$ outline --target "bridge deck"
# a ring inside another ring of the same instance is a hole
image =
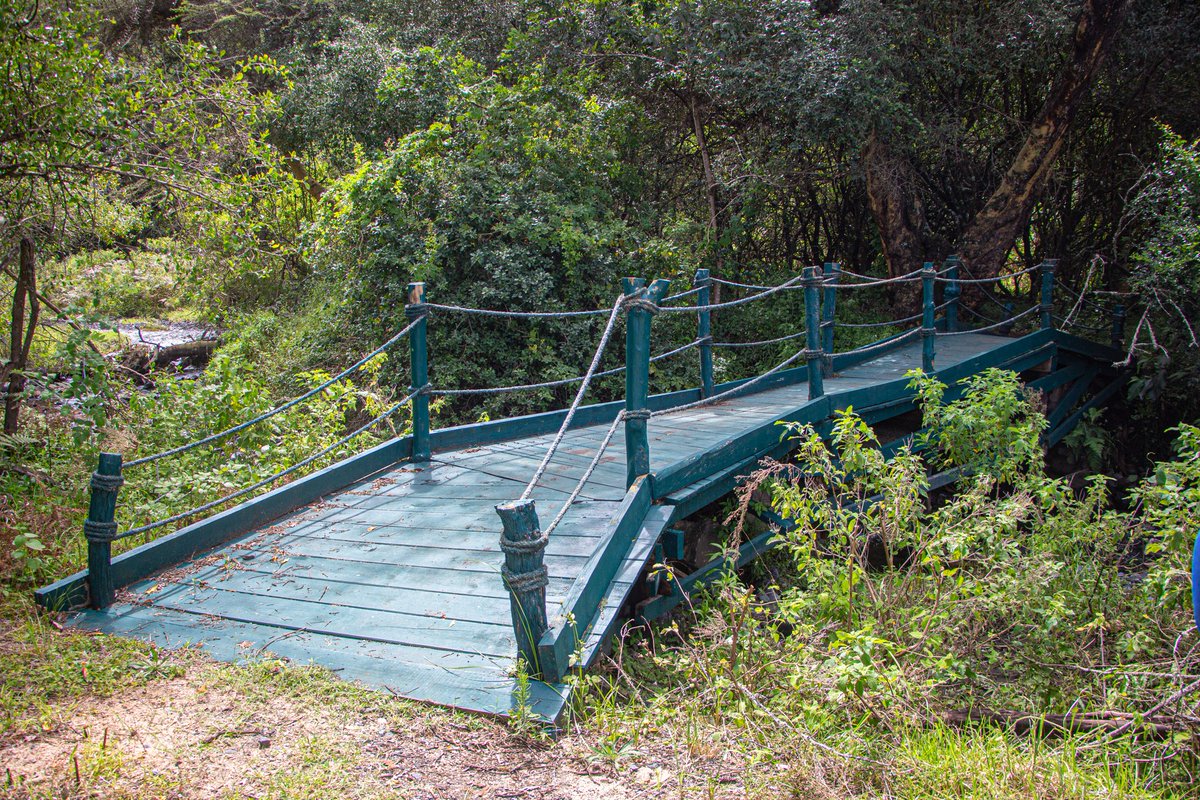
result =
[[[485,712],[507,713],[513,704],[515,644],[507,595],[500,578],[499,521],[493,506],[518,497],[552,438],[545,435],[438,453],[429,464],[398,463],[194,560],[129,586],[110,609],[80,612],[71,619],[79,627],[149,639],[161,645],[201,644],[217,659],[238,660],[269,652],[302,663],[312,662],[338,671],[340,676],[420,700]],[[807,404],[808,385],[801,383],[743,396],[713,406],[656,417],[650,423],[652,469],[655,473]],[[626,492],[624,443],[619,432],[579,499],[551,538],[545,559],[550,573],[548,612],[553,617],[616,513]],[[534,495],[544,523],[555,513],[585,469],[607,425],[571,430]],[[611,587],[586,649],[594,651],[674,511],[671,506],[655,506]],[[919,342],[885,354],[826,379],[827,396],[893,381],[921,363]],[[942,370],[1014,340],[971,334],[938,341],[938,367]],[[534,710],[554,719],[563,704],[562,687],[532,682]]]

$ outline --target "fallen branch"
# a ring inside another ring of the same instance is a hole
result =
[[[1137,721],[1132,715],[1120,712],[1086,712],[1066,714],[1032,714],[1014,711],[1000,710],[961,709],[947,712],[942,716],[947,723],[960,726],[970,723],[983,723],[1004,726],[1021,735],[1048,735],[1065,733],[1107,732],[1111,737],[1131,727]],[[1180,726],[1169,723],[1144,722],[1138,730],[1153,739],[1166,739],[1181,730]]]

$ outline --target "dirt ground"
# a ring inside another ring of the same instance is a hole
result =
[[[657,758],[641,749],[636,759],[615,758],[583,730],[552,740],[520,734],[497,722],[425,707],[358,689],[343,689],[330,677],[281,691],[235,667],[193,660],[179,677],[162,679],[103,698],[87,697],[65,703],[35,729],[0,739],[0,795],[15,798],[324,798],[529,798],[533,800],[591,800],[692,795],[679,789],[669,751]],[[713,770],[707,796],[740,797],[734,774],[722,775],[720,748],[710,754]]]

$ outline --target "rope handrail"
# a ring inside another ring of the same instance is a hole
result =
[[[624,306],[636,300],[645,301],[643,288],[635,295],[620,295],[612,306],[607,323],[587,371],[572,403],[567,412],[559,429],[542,459],[531,480],[526,486],[519,499],[523,501],[528,499],[536,485],[540,480],[561,443],[597,370],[599,363],[616,326],[616,322]]]
[[[431,389],[431,395],[454,396],[496,394],[556,387],[576,383],[583,380],[585,376],[577,376],[569,378],[531,384],[527,384],[488,388]],[[649,359],[651,363],[660,361],[691,349],[705,343],[705,340],[697,339],[676,348],[653,356]],[[622,366],[595,373],[592,378],[606,377],[624,372],[626,367]]]
[[[883,349],[891,347],[916,335],[923,332],[923,327],[915,327],[893,337],[846,351],[830,354],[841,356],[871,352],[875,350]]]
[[[982,333],[1005,326],[1009,326],[1022,319],[1036,312],[1042,310],[1040,304],[1035,304],[1029,308],[1004,320],[985,327],[966,330],[949,332],[942,332],[937,335],[943,337],[958,336],[970,334]]]
[[[389,409],[334,443],[295,464],[258,481],[251,485],[187,511],[178,513],[167,518],[130,529],[114,537],[114,541],[145,533],[183,520],[216,508],[228,502],[242,497],[268,485],[316,461],[348,443],[369,429],[389,418],[416,396],[430,387],[426,385],[412,392]]]
[[[808,358],[814,355],[811,351],[803,348],[765,372],[735,387],[707,398],[678,406],[651,412],[651,418],[710,405],[719,402],[752,386],[783,369],[801,358]]]
[[[701,306],[689,306],[665,307],[658,305],[653,309],[657,312],[670,313],[691,313],[709,311],[730,308],[747,304],[791,288],[799,288],[794,285],[803,279],[803,276],[795,276],[787,281],[757,294],[731,301]]]
[[[626,413],[623,409],[615,417],[587,467],[570,494],[548,526],[543,530],[543,536],[549,536],[563,519],[577,499],[579,495],[599,464],[604,453],[610,444],[618,427],[626,418]]]
[[[842,270],[839,276],[848,276],[859,278],[861,282],[855,283],[827,281],[823,284],[829,287],[837,289],[846,288],[850,289],[867,288],[884,285],[914,282],[921,280],[924,272],[924,268],[920,268],[898,276],[885,278],[876,278],[859,274],[846,270]]]
[[[835,329],[839,328],[858,329],[867,329],[900,325],[922,319],[923,311],[910,316],[889,321],[866,323],[848,323],[833,321],[827,323],[823,323],[823,326],[827,324],[832,325]],[[941,307],[944,307],[949,304],[944,303]]]
[[[566,318],[601,316],[608,313],[606,309],[561,311],[536,311],[532,312],[510,311],[491,309],[482,309],[435,303],[425,303],[415,306],[442,311],[470,315],[519,319]]]
[[[948,282],[962,284],[984,284],[997,283],[1002,281],[1020,277],[1025,275],[1042,269],[1042,264],[1038,264],[1014,273],[1007,273],[993,277],[981,278],[946,278],[941,276],[941,273],[934,279],[940,282]]]
[[[762,291],[772,289],[776,287],[771,286],[755,284],[742,283],[716,277],[709,278],[712,282],[731,287],[745,289],[755,291]],[[803,287],[792,287],[798,289]]]
[[[661,302],[665,304],[672,301],[684,298],[703,291],[707,287],[703,286],[697,286],[690,289],[665,297]]]
[[[352,365],[309,391],[249,420],[198,440],[124,463],[125,470],[185,452],[220,440],[273,417],[320,393],[359,370],[370,361],[385,351],[409,333],[420,320],[414,320],[381,345]]]
[[[712,347],[731,348],[743,348],[780,343],[789,340],[803,337],[807,335],[807,329],[803,329],[799,332],[779,337],[773,339],[750,342],[712,342]]]

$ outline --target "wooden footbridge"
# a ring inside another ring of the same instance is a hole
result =
[[[668,282],[627,279],[613,309],[567,314],[607,316],[604,332],[570,409],[431,431],[426,333],[431,316],[505,313],[428,304],[421,284],[410,285],[409,326],[359,363],[282,409],[303,401],[406,336],[411,347],[411,394],[371,423],[287,471],[205,506],[141,528],[120,531],[115,502],[126,470],[196,447],[236,441],[237,433],[281,410],[174,450],[130,461],[105,453],[93,478],[88,521],[89,568],[36,592],[47,609],[71,610],[69,625],[149,640],[166,647],[197,643],[218,659],[234,661],[268,654],[331,668],[341,676],[415,699],[502,715],[526,701],[537,715],[554,721],[564,707],[568,671],[591,664],[622,617],[658,617],[724,569],[743,565],[772,546],[770,532],[665,581],[650,576],[654,564],[681,564],[685,541],[677,523],[726,495],[764,456],[785,457],[792,443],[781,438],[780,422],[810,423],[825,430],[836,411],[850,407],[872,424],[900,417],[914,409],[906,372],[920,367],[950,385],[989,366],[1015,370],[1053,398],[1047,444],[1059,442],[1088,408],[1104,402],[1119,386],[1120,313],[1113,319],[1110,344],[1101,345],[1059,329],[1053,313],[1053,263],[1041,265],[1040,295],[1029,309],[972,331],[959,324],[962,288],[973,284],[952,260],[888,282],[817,267],[776,287],[760,287],[717,281],[701,270],[692,289],[667,298]],[[920,312],[891,324],[916,326],[846,353],[834,350],[835,318],[838,293],[905,280],[922,283]],[[805,292],[807,328],[764,343],[719,342],[712,337],[712,311],[767,299],[790,289]],[[411,404],[414,431],[233,506],[238,501],[349,443],[350,439]],[[751,379],[714,384],[713,349],[722,345],[783,344],[792,339],[799,348],[769,371]],[[625,402],[581,403],[621,316],[625,326]],[[649,392],[649,363],[692,349],[698,352],[699,388],[662,395]],[[658,357],[649,355],[652,316],[687,313],[698,321],[694,341]],[[741,298],[714,305],[709,298],[714,283],[724,283]],[[136,538],[143,543],[113,558],[113,541]],[[518,681],[515,666],[519,653],[537,680]],[[1006,278],[1008,288],[1037,278],[1028,270]],[[512,317],[561,316],[549,311]]]

